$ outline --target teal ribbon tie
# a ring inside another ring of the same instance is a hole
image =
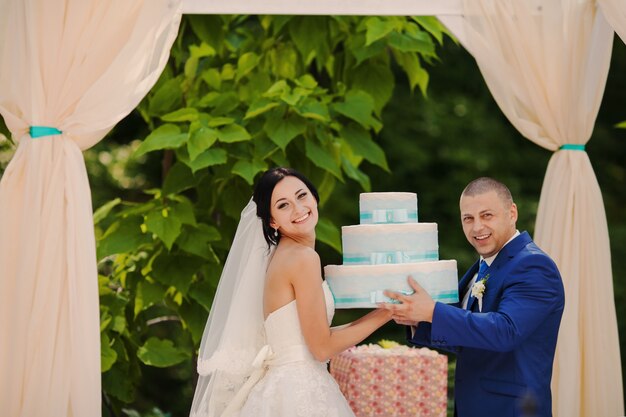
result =
[[[583,144],[565,144],[561,146],[560,145],[559,150],[566,150],[585,151],[585,145]]]
[[[62,133],[59,129],[53,127],[43,126],[31,126],[29,129],[29,133],[32,139],[48,136],[59,135]]]

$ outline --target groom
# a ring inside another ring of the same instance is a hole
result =
[[[555,264],[531,239],[527,232],[516,231],[517,208],[507,187],[503,184],[490,178],[480,178],[471,182],[462,193],[460,201],[461,221],[467,239],[480,255],[480,259],[468,270],[459,283],[460,303],[449,305],[436,302],[409,276],[409,283],[416,292],[409,296],[393,292],[385,293],[391,298],[398,300],[402,304],[384,304],[385,308],[392,310],[397,323],[411,325],[408,337],[410,343],[454,351],[457,355],[455,382],[455,417],[516,417],[522,415],[522,408],[530,406],[534,409],[530,415],[545,417],[552,416],[550,383],[558,331],[564,306],[564,290],[559,272]]]

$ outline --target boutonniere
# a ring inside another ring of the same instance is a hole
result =
[[[488,280],[490,275],[488,274],[480,280],[474,283],[474,284],[471,291],[472,296],[474,296],[478,301],[479,308],[479,312],[482,312],[482,298],[484,293],[486,289],[486,285],[487,281]]]

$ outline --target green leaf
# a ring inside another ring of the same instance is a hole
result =
[[[203,152],[208,149],[217,141],[218,137],[218,132],[214,129],[207,127],[201,126],[196,130],[194,130],[191,134],[189,139],[187,143],[187,147],[189,155],[190,161],[194,160]]]
[[[298,60],[297,52],[290,45],[283,43],[278,43],[274,48],[270,50],[268,54],[270,59],[269,60],[271,65],[270,67],[273,74],[279,78],[292,79],[296,77],[297,73],[297,58]]]
[[[290,87],[289,86],[285,80],[279,80],[270,87],[263,95],[264,97],[273,98],[280,97],[286,91],[290,91]]]
[[[318,86],[318,82],[316,80],[312,75],[307,73],[295,80],[295,83],[299,86],[311,90]]]
[[[616,128],[619,128],[626,129],[626,121],[622,121],[624,122],[621,122],[615,125]]]
[[[176,154],[178,159],[190,168],[194,173],[201,169],[211,166],[224,164],[227,162],[228,158],[227,152],[223,149],[219,148],[213,148],[205,151],[199,155],[191,162],[186,151],[187,150],[179,149]]]
[[[224,80],[233,80],[236,74],[235,69],[233,65],[229,63],[226,63],[222,68],[221,74],[221,78]]]
[[[360,90],[351,90],[345,95],[345,99],[343,103],[336,103],[332,106],[336,111],[359,123],[364,127],[368,128],[372,127],[377,131],[382,127],[381,123],[373,117],[372,113],[374,112],[375,107],[373,98],[368,94]]]
[[[270,110],[280,105],[278,102],[271,101],[265,98],[260,98],[251,104],[244,118],[244,120],[248,119],[253,118]]]
[[[280,97],[282,101],[286,103],[290,106],[295,106],[300,100],[303,96],[303,91],[307,91],[300,88],[295,88],[297,89],[284,91],[283,93]]]
[[[181,229],[182,223],[177,217],[167,214],[167,218],[163,214],[168,213],[166,208],[162,210],[155,210],[148,213],[145,219],[145,223],[148,230],[156,235],[164,243],[168,250],[170,250],[174,242],[180,233]]]
[[[363,44],[358,44],[350,50],[352,54],[356,60],[356,65],[359,65],[368,59],[382,55],[386,48],[386,44],[384,40],[379,40],[368,46],[366,46]]]
[[[264,129],[271,140],[283,150],[284,150],[291,141],[306,130],[306,121],[296,115],[288,114],[285,118],[281,112],[272,112],[268,117],[264,127]]]
[[[260,59],[258,55],[252,52],[247,52],[240,56],[238,60],[236,76],[236,81],[238,81],[252,71],[258,64]]]
[[[275,155],[280,148],[272,141],[265,135],[261,135],[257,138],[255,138],[254,143],[253,159],[265,160]]]
[[[168,195],[178,193],[196,186],[196,180],[193,175],[192,172],[188,166],[181,162],[176,162],[169,170],[163,184],[163,188],[162,189],[163,195]]]
[[[161,117],[162,120],[168,122],[177,122],[190,121],[190,122],[198,120],[198,110],[194,108],[190,108],[186,107],[188,108],[183,108],[167,114]]]
[[[216,287],[212,285],[209,281],[205,280],[197,283],[194,283],[189,292],[189,296],[203,306],[207,312],[211,309],[213,299],[216,291]],[[217,265],[212,268],[218,268]]]
[[[220,73],[217,69],[213,68],[209,68],[203,72],[201,77],[206,83],[210,87],[216,90],[221,90],[221,77]],[[214,93],[216,92],[211,92]]]
[[[230,117],[212,117],[214,118],[210,118],[207,122],[208,127],[217,127],[229,125],[233,124],[236,120]]]
[[[199,58],[206,57],[215,56],[216,52],[214,48],[204,42],[199,45],[192,45],[189,47],[190,55],[193,57]]]
[[[174,149],[180,147],[187,139],[187,134],[180,133],[180,129],[178,126],[171,124],[164,124],[156,129],[151,133],[146,138],[140,145],[135,152],[135,156],[139,156],[151,151],[163,149]]]
[[[183,231],[175,243],[179,246],[178,247],[187,252],[201,257],[213,263],[220,263],[219,259],[208,242],[217,241],[221,239],[219,232],[215,227],[204,224],[199,224],[197,228],[188,227],[184,227]]]
[[[334,249],[339,253],[341,253],[341,241],[340,232],[338,228],[328,219],[324,217],[321,217],[318,222],[316,229],[316,239],[322,242],[327,244]]]
[[[206,324],[207,314],[203,306],[197,303],[183,302],[179,310],[180,315],[183,321],[183,324],[187,326],[191,334],[194,344],[197,345],[201,342],[204,329]]]
[[[104,332],[107,329],[113,318],[111,314],[107,311],[102,311],[100,317],[100,332]]]
[[[403,53],[395,51],[394,55],[399,65],[403,68],[409,79],[411,90],[414,90],[415,86],[419,86],[423,95],[426,96],[426,91],[429,79],[429,73],[423,69],[417,56],[412,53]]]
[[[343,179],[340,168],[330,152],[327,151],[323,148],[313,139],[309,139],[305,141],[305,152],[307,157],[317,166],[329,172],[342,181]]]
[[[143,233],[141,230],[142,219],[138,217],[128,217],[115,222],[107,230],[98,242],[97,249],[97,258],[100,260],[107,256],[136,250],[143,244],[152,242],[152,238],[148,235]]]
[[[223,47],[224,41],[224,37],[223,22],[219,16],[213,15],[186,15],[185,20],[189,22],[194,33],[198,38],[214,48],[214,49],[219,50]]]
[[[223,101],[223,94],[215,91],[211,91],[203,96],[197,103],[197,107],[203,108],[208,107],[216,107],[221,99]]]
[[[93,218],[94,224],[97,224],[109,215],[110,211],[115,207],[121,203],[121,198],[117,198],[106,203],[97,209],[94,213]]]
[[[327,202],[335,187],[337,180],[334,176],[328,172],[324,172],[323,180],[319,183],[318,190],[319,195],[320,199],[320,205],[323,206]]]
[[[289,24],[289,31],[292,39],[302,57],[302,61],[305,66],[308,66],[314,58],[318,58],[318,68],[322,68],[319,64],[324,64],[330,53],[330,49],[328,37],[328,18],[324,16],[294,16]]]
[[[342,166],[348,177],[357,181],[361,186],[365,192],[371,192],[371,185],[369,177],[355,166],[344,156],[342,156]]]
[[[306,98],[302,103],[296,110],[301,116],[323,122],[329,122],[330,118],[327,105],[320,102],[312,98]]]
[[[120,334],[124,332],[127,328],[127,323],[126,318],[122,315],[116,315],[113,319],[113,324],[111,330],[112,330]]]
[[[222,128],[218,131],[218,138],[221,142],[230,143],[245,141],[250,140],[251,136],[245,128],[237,124],[232,124],[226,126]]]
[[[162,301],[165,295],[166,289],[161,285],[157,283],[145,280],[139,282],[137,285],[134,306],[134,316],[136,317],[142,311]]]
[[[176,217],[183,224],[191,225],[192,226],[196,226],[197,224],[194,212],[194,208],[192,204],[186,197],[182,196],[175,196],[176,203],[171,206],[170,216]]]
[[[239,107],[241,103],[237,93],[235,92],[230,92],[226,93],[221,93],[217,99],[214,103],[214,115],[227,115],[231,114]],[[208,125],[211,126],[211,124]]]
[[[153,96],[148,99],[149,104],[148,109],[149,113],[153,115],[160,115],[171,111],[179,107],[183,101],[183,93],[181,87],[181,81],[176,78],[172,78],[164,83],[164,84],[157,89]]]
[[[349,124],[341,129],[339,133],[341,138],[343,138],[350,147],[354,153],[361,156],[370,162],[384,169],[385,171],[390,172],[384,151],[382,149],[379,145],[374,142],[369,132],[357,125],[353,124]]]
[[[176,348],[171,340],[154,338],[156,337],[151,337],[138,349],[137,356],[144,364],[156,367],[167,367],[175,365],[182,362],[191,356],[186,350]]]
[[[184,68],[184,74],[188,79],[192,79],[196,77],[199,61],[200,60],[196,57],[191,56],[185,63]]]
[[[186,294],[192,282],[194,274],[198,271],[201,266],[206,263],[205,259],[181,253],[174,255],[167,253],[163,253],[154,260],[151,276],[157,281],[168,286],[172,286],[183,294]]]
[[[101,372],[103,373],[108,371],[113,365],[117,360],[117,353],[111,347],[111,342],[107,334],[103,333],[101,336],[100,348],[101,364]]]
[[[250,161],[246,160],[238,160],[232,169],[233,173],[238,175],[244,179],[248,184],[253,185],[256,174],[267,169],[267,164],[263,161],[254,160]]]
[[[116,398],[125,403],[130,403],[134,401],[135,395],[135,389],[134,384],[137,382],[129,378],[129,363],[127,362],[121,363],[119,360],[113,364],[112,368],[102,374],[102,386],[104,391],[109,395]]]
[[[365,45],[368,46],[380,39],[386,36],[396,28],[396,24],[393,20],[385,19],[384,20],[377,17],[371,17],[366,20],[367,33],[366,31],[366,40]]]
[[[432,16],[414,16],[411,18],[415,21],[433,36],[437,40],[440,45],[443,45],[443,34],[448,32],[447,30],[436,17]]]
[[[397,31],[390,34],[388,41],[389,46],[401,52],[417,52],[429,56],[435,55],[434,45],[431,38],[424,32],[419,32],[411,35],[398,33]]]
[[[374,100],[376,114],[380,115],[383,108],[390,100],[393,92],[395,81],[394,75],[389,65],[382,63],[373,63],[366,65],[360,65],[354,72],[352,79],[352,88],[367,92]]]

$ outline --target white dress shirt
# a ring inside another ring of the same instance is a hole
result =
[[[477,272],[467,285],[465,293],[462,302],[462,308],[467,309],[468,300],[471,293],[471,289],[475,282],[477,278]],[[489,267],[497,256],[500,251],[488,258],[484,258],[480,257],[480,260],[484,260]],[[517,229],[515,233],[503,246],[505,246],[515,238],[521,234]]]

